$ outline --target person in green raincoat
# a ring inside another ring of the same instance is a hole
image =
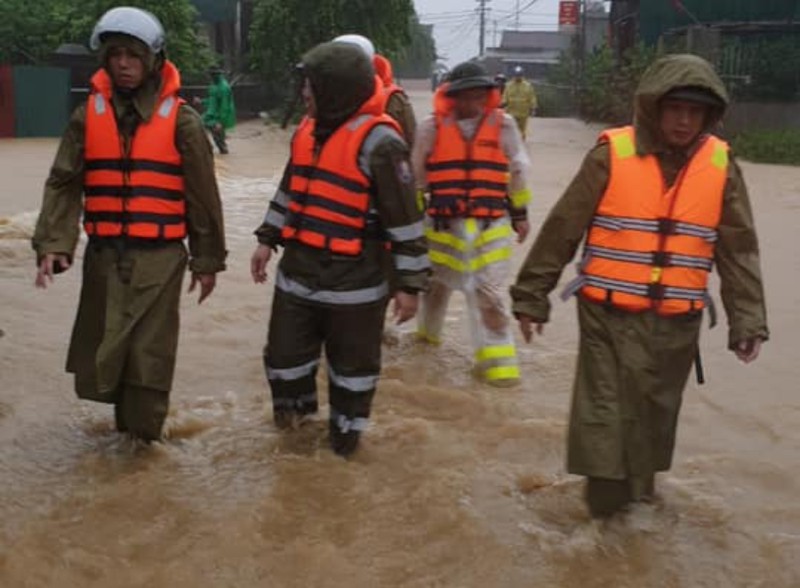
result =
[[[673,55],[659,59],[645,72],[635,95],[634,126],[606,132],[587,155],[578,174],[550,212],[512,288],[513,308],[527,342],[548,322],[551,308],[548,297],[582,241],[586,239],[578,280],[563,295],[577,292],[580,339],[569,424],[567,470],[587,477],[586,498],[592,516],[606,517],[624,508],[628,503],[653,497],[655,473],[671,468],[681,396],[697,354],[703,307],[711,309],[705,287],[699,287],[715,265],[721,284],[721,296],[729,321],[729,348],[745,364],[755,360],[768,334],[757,238],[747,190],[740,170],[724,141],[709,134],[720,121],[728,102],[725,87],[709,63],[694,55]],[[626,207],[635,214],[608,216],[613,208]],[[679,277],[696,281],[681,287],[667,281]],[[707,215],[710,223],[686,222],[694,215]],[[679,253],[680,246],[706,253],[702,256]],[[658,243],[651,251],[641,243]]]
[[[164,55],[164,32],[158,20],[147,11],[120,6],[107,12],[97,23],[90,43],[100,53],[102,68],[94,75],[89,100],[75,110],[64,134],[48,178],[32,244],[37,256],[36,286],[46,288],[57,274],[72,267],[82,218],[88,240],[83,259],[80,301],[68,353],[67,371],[74,374],[76,394],[83,399],[113,404],[117,429],[145,442],[160,440],[168,408],[177,351],[181,287],[187,264],[191,273],[190,292],[200,285],[200,303],[214,291],[217,273],[225,269],[226,254],[221,205],[214,172],[213,155],[200,118],[192,108],[179,102],[180,73]],[[183,239],[188,236],[188,253]]]
[[[215,68],[210,71],[212,82],[208,89],[208,96],[203,102],[203,112],[202,116],[204,125],[210,130],[214,141],[221,154],[229,153],[226,138],[226,131],[234,128],[236,121],[236,113],[233,93],[230,85],[225,78],[222,69]]]

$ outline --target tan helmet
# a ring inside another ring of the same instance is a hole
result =
[[[91,50],[98,50],[103,42],[103,37],[108,34],[125,34],[140,40],[155,54],[161,53],[165,46],[165,35],[163,27],[157,18],[149,12],[138,8],[130,7],[117,7],[106,12],[99,20],[95,26],[90,41]]]

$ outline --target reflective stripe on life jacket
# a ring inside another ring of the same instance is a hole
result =
[[[492,107],[487,109],[472,139],[465,139],[451,110],[436,111],[436,140],[433,149],[426,162],[427,182],[431,195],[428,214],[434,217],[465,216],[483,218],[497,218],[506,214],[508,206],[509,161],[502,148],[501,133],[504,113],[500,109]],[[443,93],[444,89],[440,88],[439,93]]]
[[[638,156],[635,150],[635,135],[632,126],[605,131],[600,139],[609,142],[611,157],[611,171],[608,186],[599,204],[588,234],[581,268],[580,293],[591,301],[609,303],[616,307],[633,312],[651,310],[664,315],[680,314],[704,308],[708,276],[712,268],[728,165],[728,144],[712,135],[704,139],[671,188],[665,188],[658,159],[654,155]]]
[[[369,235],[367,221],[370,216],[370,195],[371,181],[359,167],[359,155],[363,144],[370,132],[378,125],[388,125],[401,134],[399,125],[383,112],[382,87],[376,79],[377,92],[351,119],[336,130],[318,152],[313,132],[315,120],[308,117],[302,121],[293,138],[289,185],[290,199],[282,236],[286,240],[295,240],[314,248],[327,249],[336,254],[358,256],[363,248],[363,239]]]
[[[112,81],[105,70],[99,70],[92,79],[92,92],[87,103],[85,135],[84,216],[84,229],[91,238],[112,238],[124,236],[132,239],[153,240],[182,240],[186,235],[186,207],[182,157],[175,144],[175,137],[178,112],[182,101],[176,96],[181,84],[178,71],[170,62],[166,62],[162,71],[162,89],[152,117],[139,124],[130,142],[129,153],[124,153],[124,140],[119,131],[112,102]]]

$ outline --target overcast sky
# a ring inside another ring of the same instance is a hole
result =
[[[421,22],[434,25],[434,35],[439,55],[447,56],[444,61],[449,67],[478,55],[479,49],[479,29],[478,0],[413,0]],[[487,0],[486,36],[485,41],[486,47],[494,46],[500,39],[500,33],[504,28],[513,29],[516,23],[516,9],[520,8],[519,25],[520,30],[557,30],[559,0]]]

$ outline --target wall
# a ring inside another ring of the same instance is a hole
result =
[[[796,103],[734,103],[725,117],[725,134],[730,136],[746,130],[771,130],[800,129],[800,106]]]

